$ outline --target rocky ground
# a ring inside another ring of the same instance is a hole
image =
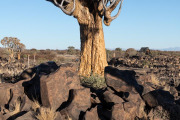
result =
[[[0,83],[7,82],[12,82],[16,81],[17,78],[18,80],[19,75],[26,69],[28,68],[26,64],[20,62],[14,61],[13,60],[10,64],[6,58],[4,58],[0,57]]]
[[[146,55],[137,54],[133,56],[129,57],[124,57],[124,56],[111,59],[109,62],[109,64],[114,66],[122,70],[135,70],[137,78],[149,75],[154,75],[161,83],[161,84],[178,87],[178,86],[180,83],[180,52],[176,52],[179,54],[171,54],[167,52],[161,52],[160,54],[156,55],[153,56],[152,54]]]
[[[107,86],[102,89],[96,89],[89,87],[81,86],[80,79],[77,73],[78,69],[78,63],[69,63],[58,65],[54,62],[47,62],[28,69],[24,70],[23,66],[19,65],[22,71],[23,71],[14,82],[4,83],[6,82],[0,83],[0,118],[3,120],[93,120],[166,120],[180,120],[180,68],[180,57],[178,56],[173,57],[172,55],[157,55],[159,56],[145,55],[141,56],[137,54],[133,56],[113,58],[109,63],[111,65],[105,68],[105,81]]]

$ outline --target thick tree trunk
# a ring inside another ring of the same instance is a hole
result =
[[[19,52],[18,54],[18,60],[22,59],[21,58],[21,54]]]
[[[104,70],[107,65],[106,55],[104,37],[102,23],[102,18],[97,15],[97,16],[91,18],[91,22],[90,20],[87,24],[83,24],[79,23],[80,24],[80,28],[81,46],[81,60],[80,64],[79,73],[81,76],[89,76],[92,74],[97,74],[101,76],[104,76]]]
[[[105,5],[103,6],[104,1],[100,0],[70,0],[65,1],[57,0],[47,0],[52,2],[58,7],[66,14],[69,15],[73,15],[78,21],[80,26],[81,44],[81,59],[79,71],[79,75],[84,76],[89,76],[92,74],[97,74],[103,76],[104,76],[104,70],[107,65],[106,54],[105,47],[103,30],[102,25],[102,19],[104,16],[104,21],[105,25],[110,25],[110,23],[113,19],[117,17],[121,9],[122,2],[123,1],[119,0],[114,1],[111,5],[111,0],[109,8],[106,9]],[[111,13],[117,6],[119,2],[121,2],[119,11],[118,12],[112,19],[111,14]],[[109,0],[104,2],[108,2],[104,4],[109,4]]]
[[[34,53],[34,64],[36,61],[36,57],[35,59],[36,55]]]
[[[29,59],[30,55],[26,56],[28,57],[28,69],[30,66],[30,60]]]

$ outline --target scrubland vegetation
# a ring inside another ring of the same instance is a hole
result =
[[[109,66],[105,68],[105,76],[103,77],[93,73],[89,76],[79,76],[78,72],[80,61],[80,51],[72,46],[70,46],[65,50],[52,50],[48,49],[44,50],[30,49],[23,49],[19,57],[19,52],[14,51],[14,52],[8,50],[8,48],[0,48],[0,81],[0,117],[3,120],[17,120],[26,118],[34,120],[86,120],[93,119],[108,120],[112,119],[117,120],[121,118],[129,120],[135,119],[154,120],[154,118],[160,118],[163,120],[179,120],[180,106],[180,98],[179,94],[180,90],[180,52],[176,51],[167,51],[151,50],[146,47],[142,47],[139,51],[132,48],[125,50],[118,48],[111,50],[106,49],[107,59]],[[9,101],[8,105],[5,101]],[[4,96],[2,100],[1,96]]]

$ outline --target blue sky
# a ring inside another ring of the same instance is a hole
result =
[[[180,0],[124,0],[122,11],[119,17],[112,22],[110,26],[104,26],[104,32],[106,48],[110,48],[111,49],[119,47],[122,48],[130,48],[141,49],[139,48],[147,46],[154,49],[155,48],[159,49],[173,47],[180,47]],[[80,49],[80,37],[79,26],[76,19],[71,16],[65,15],[60,9],[56,7],[52,4],[44,0],[0,0],[0,39],[3,39],[3,37],[17,37],[25,44],[28,49],[32,48],[41,49],[65,49],[69,46],[73,46],[76,48]]]

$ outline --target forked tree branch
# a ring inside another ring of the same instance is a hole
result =
[[[60,4],[58,0],[46,0],[52,2],[55,6],[59,7],[64,13],[68,15],[72,15],[75,9],[76,4],[75,1],[75,0],[70,1],[72,0],[61,0]],[[69,11],[66,9],[64,8],[68,5],[66,4],[71,4],[73,1],[73,8]],[[64,5],[65,4],[67,5]]]
[[[72,15],[72,13],[73,13],[75,9],[75,4],[76,6],[75,1],[76,0],[73,0],[73,9],[72,7],[71,11],[67,11],[64,7],[63,4],[65,0],[62,0],[60,5],[57,1],[58,0],[54,0],[54,2],[56,5],[57,6],[66,14],[68,15]],[[71,3],[70,2],[66,0],[67,3]]]
[[[118,17],[121,11],[123,0],[102,0],[104,11],[104,24],[108,26],[110,25],[110,22]],[[118,8],[118,13],[114,16],[112,17],[111,15],[112,11],[116,8],[119,3],[120,3],[119,10]],[[110,3],[109,7],[108,5],[107,7],[109,1]]]
[[[122,5],[124,0],[98,0],[99,4],[98,5],[98,11],[100,16],[104,16],[104,24],[108,26],[109,26],[112,20],[116,19],[119,15],[121,11]],[[76,8],[77,7],[78,9],[79,5],[78,7],[76,5],[79,0],[75,1],[77,0],[46,0],[51,2],[55,5],[61,9],[65,14],[69,15],[73,15],[73,13],[78,13],[79,16],[79,12],[78,12],[74,12]],[[113,16],[111,16],[112,11],[114,11],[117,7],[119,4],[120,2],[120,4],[117,14]],[[80,13],[82,12],[83,14],[83,11],[80,12]],[[88,8],[91,9],[93,8]],[[77,10],[79,11],[79,9]]]
[[[113,6],[116,1],[117,0],[110,0],[110,2],[111,2],[109,6],[107,7],[108,0],[102,0],[103,6],[105,10],[107,10]]]

